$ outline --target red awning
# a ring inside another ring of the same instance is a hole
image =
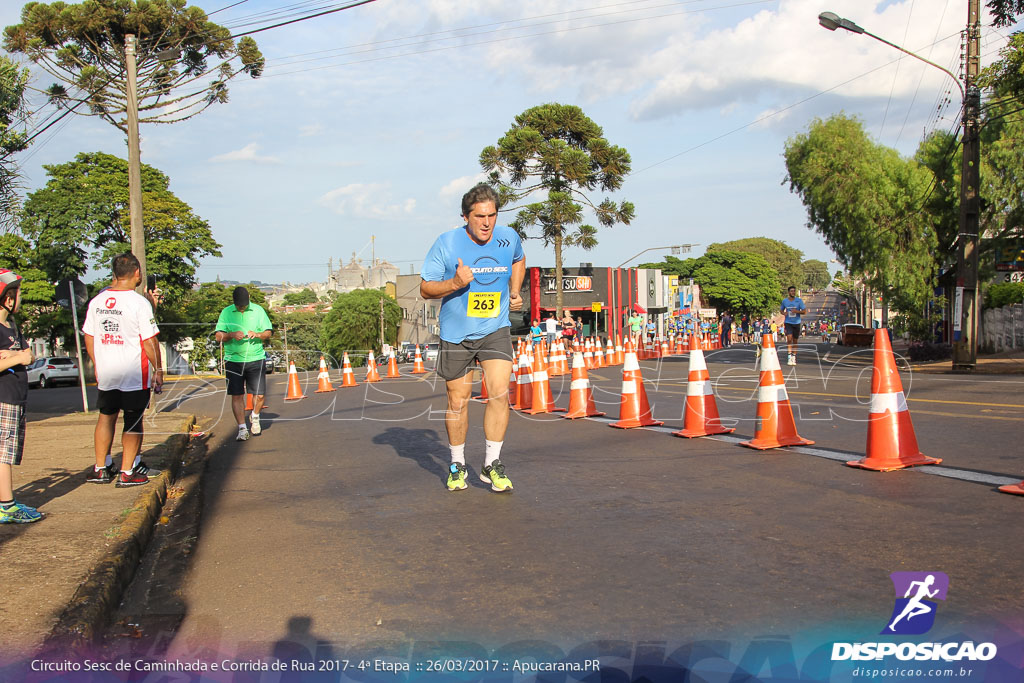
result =
[[[635,310],[642,314],[647,314],[647,310],[643,307],[637,303],[634,303],[632,306],[634,310]]]

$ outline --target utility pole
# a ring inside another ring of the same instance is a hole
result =
[[[961,188],[957,264],[957,277],[953,305],[953,353],[952,370],[971,373],[976,367],[979,308],[978,303],[978,280],[980,237],[979,196],[980,174],[980,143],[979,139],[980,93],[977,84],[980,67],[980,0],[969,0],[964,75],[962,181]]]
[[[131,249],[140,262],[141,283],[139,291],[144,292],[147,284],[146,251],[142,217],[141,162],[140,153],[136,57],[136,36],[132,34],[125,34],[125,57],[127,77],[126,96],[127,102],[126,107],[128,143],[129,209]]]

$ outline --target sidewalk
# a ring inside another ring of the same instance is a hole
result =
[[[194,415],[177,412],[146,414],[143,459],[165,472],[144,486],[126,488],[86,483],[84,478],[94,462],[93,437],[97,413],[75,413],[28,423],[24,463],[14,468],[15,497],[45,513],[47,517],[34,525],[0,524],[0,559],[3,563],[6,587],[0,600],[0,628],[5,635],[1,668],[15,658],[37,652],[59,622],[86,638],[99,616],[116,607],[124,583],[144,549],[151,529],[167,495],[170,475],[180,469]],[[114,445],[114,460],[120,457],[120,420]]]

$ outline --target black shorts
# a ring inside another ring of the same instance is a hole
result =
[[[256,396],[265,395],[266,382],[265,369],[265,359],[243,362],[225,361],[225,370],[227,385],[227,394],[232,396],[250,393]]]
[[[467,339],[459,343],[452,343],[441,340],[438,355],[436,370],[438,376],[446,381],[460,378],[473,368],[475,361],[496,360],[494,359],[513,361],[514,355],[509,327],[504,327],[480,339]]]
[[[784,324],[785,332],[786,336],[792,336],[795,340],[799,338],[801,325],[799,324],[793,324],[787,323]]]
[[[110,390],[98,390],[97,408],[102,415],[115,415],[119,412],[123,413],[124,432],[143,434],[143,415],[149,403],[151,391],[146,389],[132,391]]]

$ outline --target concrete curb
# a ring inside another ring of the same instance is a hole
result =
[[[163,472],[139,493],[130,512],[118,531],[117,541],[91,570],[61,614],[42,647],[43,656],[59,653],[63,657],[72,651],[84,654],[95,644],[96,638],[118,607],[124,592],[130,584],[140,561],[145,552],[167,496],[168,488],[178,479],[182,466],[182,458],[189,444],[189,435],[196,421],[195,415],[189,415],[181,424],[180,433],[173,434],[162,444],[168,448],[170,457],[167,469]]]

